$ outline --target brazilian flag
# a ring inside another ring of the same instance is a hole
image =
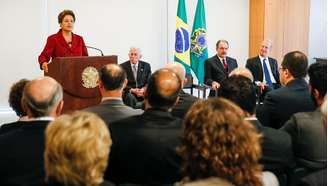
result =
[[[205,64],[204,63],[205,61],[208,57],[208,53],[206,37],[206,24],[205,13],[204,4],[203,0],[198,0],[197,5],[193,26],[191,37],[191,48],[190,53],[191,63],[191,67],[195,74],[197,78],[200,85],[204,84],[204,68]]]
[[[188,74],[190,74],[190,42],[189,27],[187,23],[187,19],[185,5],[185,0],[179,0],[178,5],[176,20],[175,45],[175,54],[174,61],[180,63],[185,67],[187,75]]]

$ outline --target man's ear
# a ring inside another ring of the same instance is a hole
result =
[[[314,88],[312,88],[312,91],[314,96],[316,100],[319,100],[321,98],[320,94],[318,90]]]
[[[56,108],[56,116],[60,116],[61,113],[64,105],[64,101],[62,99],[58,104]]]
[[[21,104],[23,109],[26,113],[29,118],[33,117],[32,116],[32,114],[27,105],[27,103],[25,99],[26,98],[22,98],[21,100]]]

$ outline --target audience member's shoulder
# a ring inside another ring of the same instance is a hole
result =
[[[115,186],[115,184],[109,181],[104,180],[99,186]]]
[[[28,121],[18,121],[14,122],[1,125],[0,130],[0,135],[4,134],[5,133],[13,131],[20,128],[23,124],[27,122]]]
[[[309,123],[311,124],[317,120],[320,120],[321,122],[321,113],[319,109],[316,110],[312,112],[299,112],[292,115],[290,119],[294,120],[296,124],[301,125],[303,124],[308,125]]]

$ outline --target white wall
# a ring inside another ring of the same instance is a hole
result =
[[[82,35],[87,45],[101,48],[105,55],[117,54],[120,63],[128,59],[127,53],[131,46],[141,47],[143,54],[143,60],[150,62],[153,70],[163,67],[167,61],[172,61],[174,55],[175,19],[178,0],[83,0],[0,0],[0,19],[2,28],[0,32],[0,60],[2,66],[0,76],[1,87],[0,92],[0,111],[9,107],[7,103],[9,88],[13,83],[22,78],[33,78],[42,76],[37,60],[38,55],[43,49],[47,36],[58,31],[57,14],[64,9],[71,9],[76,13],[75,33]],[[204,0],[207,20],[209,57],[215,54],[215,44],[218,39],[227,39],[230,43],[230,56],[237,58],[240,66],[244,66],[248,53],[248,27],[249,21],[248,16],[249,0]],[[197,0],[186,0],[188,20],[191,30]],[[3,121],[0,115],[0,123]]]
[[[310,9],[310,15],[309,42],[309,56],[310,62],[314,62],[314,57],[325,58],[327,58],[327,23],[328,25],[327,18],[327,0],[311,0]]]

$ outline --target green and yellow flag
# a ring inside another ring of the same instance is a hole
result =
[[[176,20],[175,45],[175,54],[174,61],[177,62],[181,63],[185,68],[186,69],[186,73],[190,74],[190,42],[189,27],[187,23],[187,19],[185,5],[185,0],[179,0],[178,5]]]
[[[191,67],[195,74],[198,80],[199,84],[203,84],[204,82],[204,68],[205,64],[204,63],[205,61],[208,57],[208,53],[206,35],[206,22],[204,4],[203,0],[198,0],[197,5],[193,26],[191,37],[191,48],[190,53],[191,63]]]

